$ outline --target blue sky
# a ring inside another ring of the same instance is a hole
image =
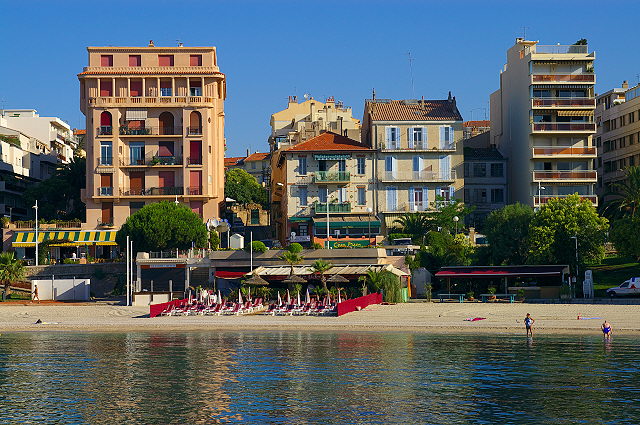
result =
[[[445,98],[450,89],[457,98],[459,108],[465,120],[484,118],[490,93],[497,88],[499,72],[505,61],[506,50],[525,29],[527,37],[543,44],[570,44],[581,38],[588,38],[590,50],[596,50],[597,92],[604,92],[626,80],[635,85],[640,73],[640,57],[637,45],[640,2],[552,1],[523,2],[517,1],[287,1],[118,1],[100,2],[0,0],[0,14],[3,27],[0,54],[0,108],[35,108],[43,115],[59,116],[75,127],[84,128],[84,117],[80,111],[77,75],[87,63],[86,46],[124,45],[145,46],[151,38],[157,46],[175,46],[178,39],[188,46],[213,45],[217,47],[220,69],[227,75],[226,134],[229,156],[242,155],[246,149],[266,151],[270,114],[285,108],[287,96],[308,93],[320,100],[332,95],[353,108],[355,116],[361,119],[364,99],[369,98],[373,87],[381,98]],[[408,51],[413,58],[414,91],[411,86]]]

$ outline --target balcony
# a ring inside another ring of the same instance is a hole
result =
[[[533,171],[533,181],[538,182],[563,181],[580,181],[595,182],[597,179],[597,171],[593,170],[587,170],[565,171],[553,170],[549,171],[545,170],[546,171]]]
[[[541,147],[535,147],[532,149],[533,157],[536,158],[569,157],[597,157],[597,151],[596,147],[583,147],[561,146],[543,146]]]
[[[571,45],[542,45],[536,44],[534,48],[536,50],[532,53],[543,54],[588,54],[588,45],[585,44],[581,45],[577,44]]]
[[[112,135],[112,126],[101,126],[96,128],[96,133],[98,136],[107,135]]]
[[[187,190],[187,194],[190,195],[201,195],[203,194],[203,190],[202,187],[188,187]]]
[[[577,97],[576,98],[556,97],[541,97],[531,99],[532,108],[546,108],[544,109],[553,108],[595,108],[596,105],[595,98],[585,97],[581,98]]]
[[[428,142],[414,142],[412,146],[404,146],[399,142],[387,142],[381,150],[385,152],[455,152],[456,148],[455,143],[451,142],[441,142],[436,146],[429,147]]]
[[[350,182],[350,172],[345,171],[339,172],[335,172],[319,171],[314,173],[314,181],[317,183],[333,183]]]
[[[179,96],[127,97],[102,96],[100,97],[88,97],[89,105],[93,106],[134,107],[139,107],[143,104],[145,108],[154,106],[167,107],[204,106],[210,106],[216,99],[212,97],[200,96]]]
[[[113,187],[98,187],[97,190],[97,196],[113,196]]]
[[[182,196],[183,194],[183,187],[151,187],[153,188],[139,189],[131,189],[125,190],[121,189],[120,192],[121,196],[177,196],[175,195]]]
[[[595,74],[591,73],[587,73],[583,74],[531,74],[531,83],[534,84],[560,83],[564,84],[568,83],[595,84]]]
[[[433,171],[418,171],[399,170],[391,172],[385,171],[379,178],[384,182],[453,182],[456,178],[455,170],[435,172]]]
[[[339,202],[337,203],[329,203],[329,213],[351,213],[351,204],[348,202]],[[313,205],[316,214],[327,214],[327,203],[316,202]]]
[[[146,136],[150,135],[163,136],[182,136],[182,127],[133,127],[121,126],[119,129],[119,134],[122,136]]]
[[[143,157],[141,158],[121,158],[119,159],[119,163],[121,167],[126,167],[130,166],[134,167],[139,166],[146,166],[147,164],[147,159]]]
[[[202,157],[200,156],[194,156],[196,157],[189,156],[191,157],[187,157],[187,164],[190,165],[202,165]]]
[[[596,123],[583,123],[575,122],[577,123],[563,122],[539,122],[532,124],[532,132],[543,132],[547,133],[558,132],[566,132],[573,133],[577,132],[596,133]]]
[[[539,197],[536,194],[533,198],[534,202],[534,206],[538,207],[546,204],[549,200],[559,198],[565,198],[572,195],[543,195]],[[598,206],[598,195],[588,195],[578,194],[581,200],[587,200],[591,202],[594,206]]]
[[[153,156],[150,161],[148,165],[155,166],[157,165],[162,166],[167,166],[182,165],[182,158],[177,156]]]
[[[202,127],[193,127],[189,126],[191,127],[186,127],[187,136],[201,136],[202,134]]]

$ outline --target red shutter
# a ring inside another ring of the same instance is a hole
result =
[[[172,84],[170,80],[161,80],[160,85],[161,88],[171,88],[172,86]]]
[[[107,81],[101,80],[100,83],[100,96],[103,97],[108,97],[112,96],[112,83],[111,81]]]
[[[159,174],[159,187],[167,188],[171,187],[175,187],[175,173],[172,171],[160,171]]]
[[[158,58],[159,62],[159,66],[166,66],[171,67],[169,66],[174,66],[174,56],[172,55],[159,55]]]
[[[102,212],[101,216],[102,220],[102,223],[113,223],[113,203],[111,202],[103,202],[101,206],[102,208]]]
[[[112,174],[100,174],[101,182],[101,187],[112,187]]]
[[[189,151],[190,159],[190,163],[193,164],[202,164],[202,154],[201,150],[202,142],[200,141],[190,141],[190,153]]]
[[[203,215],[203,202],[201,201],[191,201],[190,203],[190,207],[194,213],[198,214],[201,218]]]
[[[145,187],[145,172],[130,172],[130,189],[132,195],[140,195],[142,191]]]
[[[112,67],[113,65],[113,55],[101,55],[101,66],[104,67]]]
[[[112,117],[110,113],[106,111],[105,111],[101,113],[100,120],[100,125],[103,126],[111,126],[112,124]]]
[[[202,55],[190,55],[190,66],[202,66]]]
[[[160,141],[159,143],[159,147],[158,156],[163,157],[170,157],[174,156],[174,142],[168,141]]]
[[[142,96],[142,81],[140,80],[132,80],[130,83],[130,96],[133,97],[137,97]]]
[[[140,67],[141,65],[141,55],[129,55],[129,66],[132,67]]]

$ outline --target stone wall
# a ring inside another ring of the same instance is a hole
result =
[[[126,267],[125,263],[99,263],[95,264],[69,264],[53,265],[31,266],[26,266],[26,277],[28,280],[35,279],[51,279],[52,275],[56,278],[86,278],[91,279],[91,283],[90,292],[92,297],[102,297],[109,296],[118,282],[126,282]]]

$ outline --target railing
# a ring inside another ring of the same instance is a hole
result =
[[[533,131],[583,131],[596,132],[596,123],[567,123],[551,122],[549,123],[532,123]]]
[[[437,145],[429,147],[427,141],[423,142],[413,142],[412,146],[405,146],[398,142],[393,145],[384,145],[382,149],[384,151],[426,151],[431,150],[435,151],[450,150],[456,150],[455,143],[451,142],[441,142]]]
[[[111,156],[103,156],[99,158],[99,165],[106,166],[112,166],[113,164],[113,160]]]
[[[182,127],[135,127],[121,126],[119,129],[119,134],[128,136],[149,135],[182,135]]]
[[[190,165],[202,165],[202,158],[201,156],[193,157],[189,156],[191,157],[187,157],[187,164]]]
[[[547,54],[557,54],[578,53],[583,54],[588,53],[588,47],[585,43],[585,45],[540,45],[536,44],[534,48],[536,53]]]
[[[188,187],[187,190],[188,195],[202,195],[202,187]]]
[[[150,165],[160,165],[164,166],[169,165],[181,165],[182,163],[182,158],[177,156],[153,156],[149,164]]]
[[[79,221],[56,221],[53,223],[45,223],[40,221],[38,225],[39,230],[66,229],[78,229],[82,227],[82,223]],[[35,229],[35,221],[32,220],[28,221],[14,221],[13,223],[17,229]],[[13,208],[14,211],[17,208]]]
[[[456,179],[455,169],[448,172],[444,171],[437,172],[431,171],[418,171],[398,170],[392,172],[384,171],[381,177],[384,180],[399,181],[397,180],[408,181],[448,181]]]
[[[351,213],[351,204],[348,202],[340,202],[338,203],[329,203],[329,213]],[[327,203],[316,202],[313,205],[316,214],[327,213]]]
[[[112,96],[96,97],[91,97],[88,99],[90,105],[107,105],[116,104],[120,105],[125,104],[177,104],[200,103],[213,103],[216,98],[201,96],[170,96],[134,97],[116,97]]]
[[[316,182],[350,182],[350,172],[346,171],[336,172],[319,171],[314,173],[314,178]]]
[[[564,180],[597,180],[597,172],[594,170],[561,171],[552,170],[547,170],[543,171],[533,171],[533,177],[535,181]]]
[[[586,97],[582,98],[551,97],[539,97],[537,98],[532,98],[532,106],[535,107],[596,107],[595,98]]]
[[[98,187],[97,190],[98,196],[113,196],[113,187]]]
[[[127,158],[120,158],[119,162],[120,166],[145,166],[147,163],[147,159],[143,157],[141,158],[133,158],[135,159]]]
[[[186,127],[187,135],[189,136],[202,135],[202,127],[193,127],[189,126],[191,127]]]
[[[596,147],[581,147],[559,146],[546,146],[542,147],[533,147],[533,156],[578,156],[587,155],[592,156],[597,154],[597,150]]]
[[[97,135],[112,135],[112,130],[113,130],[112,126],[99,126],[101,127],[97,127],[96,132]]]
[[[183,194],[183,187],[151,187],[153,188],[140,189],[136,189],[122,190],[120,191],[122,196],[173,196],[177,195],[182,196]]]
[[[539,196],[535,195],[533,197],[535,206],[546,204],[549,200],[559,198],[565,198],[573,195],[543,195]],[[587,200],[591,202],[595,205],[599,204],[598,203],[598,195],[592,195],[578,194],[581,200]]]
[[[595,82],[595,74],[587,74],[532,74],[532,83],[557,82],[584,82],[591,83]]]

